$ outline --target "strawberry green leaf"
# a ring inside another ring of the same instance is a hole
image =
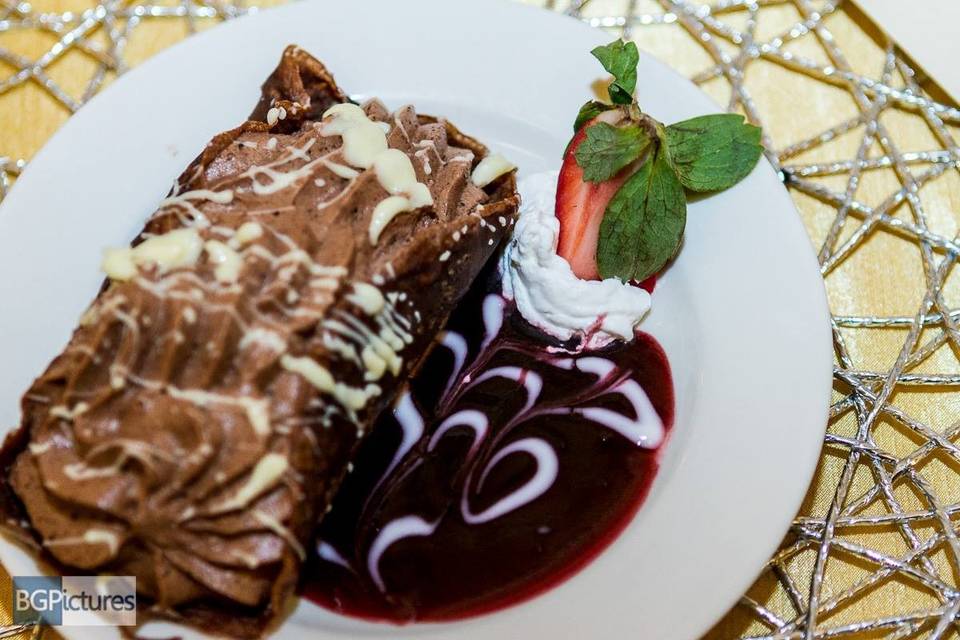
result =
[[[670,161],[684,187],[696,192],[719,191],[731,187],[749,174],[757,163],[762,153],[761,138],[761,129],[745,122],[743,117],[737,114],[717,114],[698,117],[668,126],[666,130],[666,143]]]
[[[586,129],[584,138],[575,151],[576,161],[583,171],[583,179],[588,182],[603,182],[612,178],[622,169],[639,158],[650,144],[650,138],[646,131],[637,126],[616,127],[600,121]]]
[[[641,281],[660,271],[679,249],[686,221],[686,201],[683,187],[662,148],[624,183],[608,204],[600,228],[597,255],[598,271],[603,278],[616,277],[626,281]]]
[[[639,54],[636,44],[632,42],[625,42],[619,39],[607,45],[595,48],[591,52],[615,79],[608,89],[611,101],[615,104],[632,104],[637,81],[637,66],[639,62]]]
[[[585,124],[597,116],[606,111],[616,108],[612,105],[605,104],[598,101],[592,100],[584,104],[581,108],[577,116],[574,126],[574,133],[578,132]]]

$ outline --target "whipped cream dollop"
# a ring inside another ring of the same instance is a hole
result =
[[[562,341],[581,335],[587,348],[597,348],[615,340],[632,340],[634,329],[651,307],[651,297],[647,291],[614,278],[597,281],[582,280],[575,276],[568,262],[556,254],[560,224],[554,213],[559,171],[532,174],[520,182],[519,187],[522,201],[519,218],[510,241],[500,262],[504,295],[514,300],[522,316],[534,326]]]

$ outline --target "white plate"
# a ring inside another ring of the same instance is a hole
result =
[[[405,0],[297,3],[217,27],[163,53],[122,78],[68,121],[25,171],[0,209],[0,296],[6,309],[0,320],[0,426],[18,423],[20,395],[65,344],[78,317],[100,286],[98,267],[102,247],[127,243],[180,172],[213,134],[238,124],[255,104],[259,87],[288,43],[297,43],[327,63],[345,88],[359,96],[379,95],[393,108],[409,101],[423,111],[442,114],[517,162],[525,174],[556,167],[570,134],[573,117],[602,71],[588,51],[611,37],[565,17],[527,6],[490,1]],[[634,522],[608,550],[573,579],[528,603],[459,624],[397,626],[356,622],[303,603],[277,634],[279,638],[418,637],[471,639],[508,638],[696,638],[745,592],[781,539],[804,494],[816,463],[830,397],[832,354],[825,295],[809,242],[791,200],[765,161],[733,190],[691,204],[686,240],[679,259],[657,287],[653,312],[642,326],[662,343],[673,367],[677,401],[676,424],[652,492]],[[643,56],[639,71],[640,103],[656,117],[670,122],[719,109],[702,92],[660,63]],[[0,557],[14,576],[35,574],[35,564],[11,544],[1,542]],[[105,628],[61,629],[70,638],[104,638]]]

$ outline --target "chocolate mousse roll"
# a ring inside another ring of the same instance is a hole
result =
[[[131,246],[105,251],[103,266],[108,278],[63,351],[24,395],[22,424],[3,445],[0,505],[7,527],[64,573],[136,575],[143,621],[160,616],[237,637],[260,636],[286,608],[315,527],[327,509],[360,440],[424,358],[449,313],[506,234],[519,206],[511,167],[445,121],[417,114],[411,106],[391,113],[380,103],[351,104],[321,63],[292,46],[263,87],[262,99],[247,123],[215,137],[188,169]]]

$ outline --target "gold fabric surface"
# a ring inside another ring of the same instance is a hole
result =
[[[960,437],[960,332],[950,311],[960,306],[960,277],[950,271],[960,225],[960,173],[957,169],[960,114],[929,79],[907,73],[909,64],[853,6],[821,0],[714,0],[710,3],[663,0],[589,0],[582,2],[527,0],[554,10],[566,11],[634,39],[644,49],[695,80],[721,104],[744,111],[743,95],[750,95],[749,114],[764,125],[769,150],[791,180],[791,192],[824,269],[839,355],[834,409],[820,466],[796,521],[781,550],[741,602],[707,636],[710,640],[746,637],[806,638],[957,638],[960,603],[960,545],[954,532],[960,507]],[[39,0],[29,5],[0,0],[0,197],[16,176],[20,160],[28,160],[81,102],[121,72],[198,29],[204,29],[244,7],[211,1],[141,3],[120,0],[97,6],[89,0]],[[10,578],[0,575],[0,626],[9,622]],[[904,10],[922,11],[922,3],[904,1]],[[848,68],[830,56],[840,50]],[[942,265],[945,276],[941,286],[935,278]],[[771,374],[787,363],[771,362]],[[824,136],[843,122],[849,126]]]

